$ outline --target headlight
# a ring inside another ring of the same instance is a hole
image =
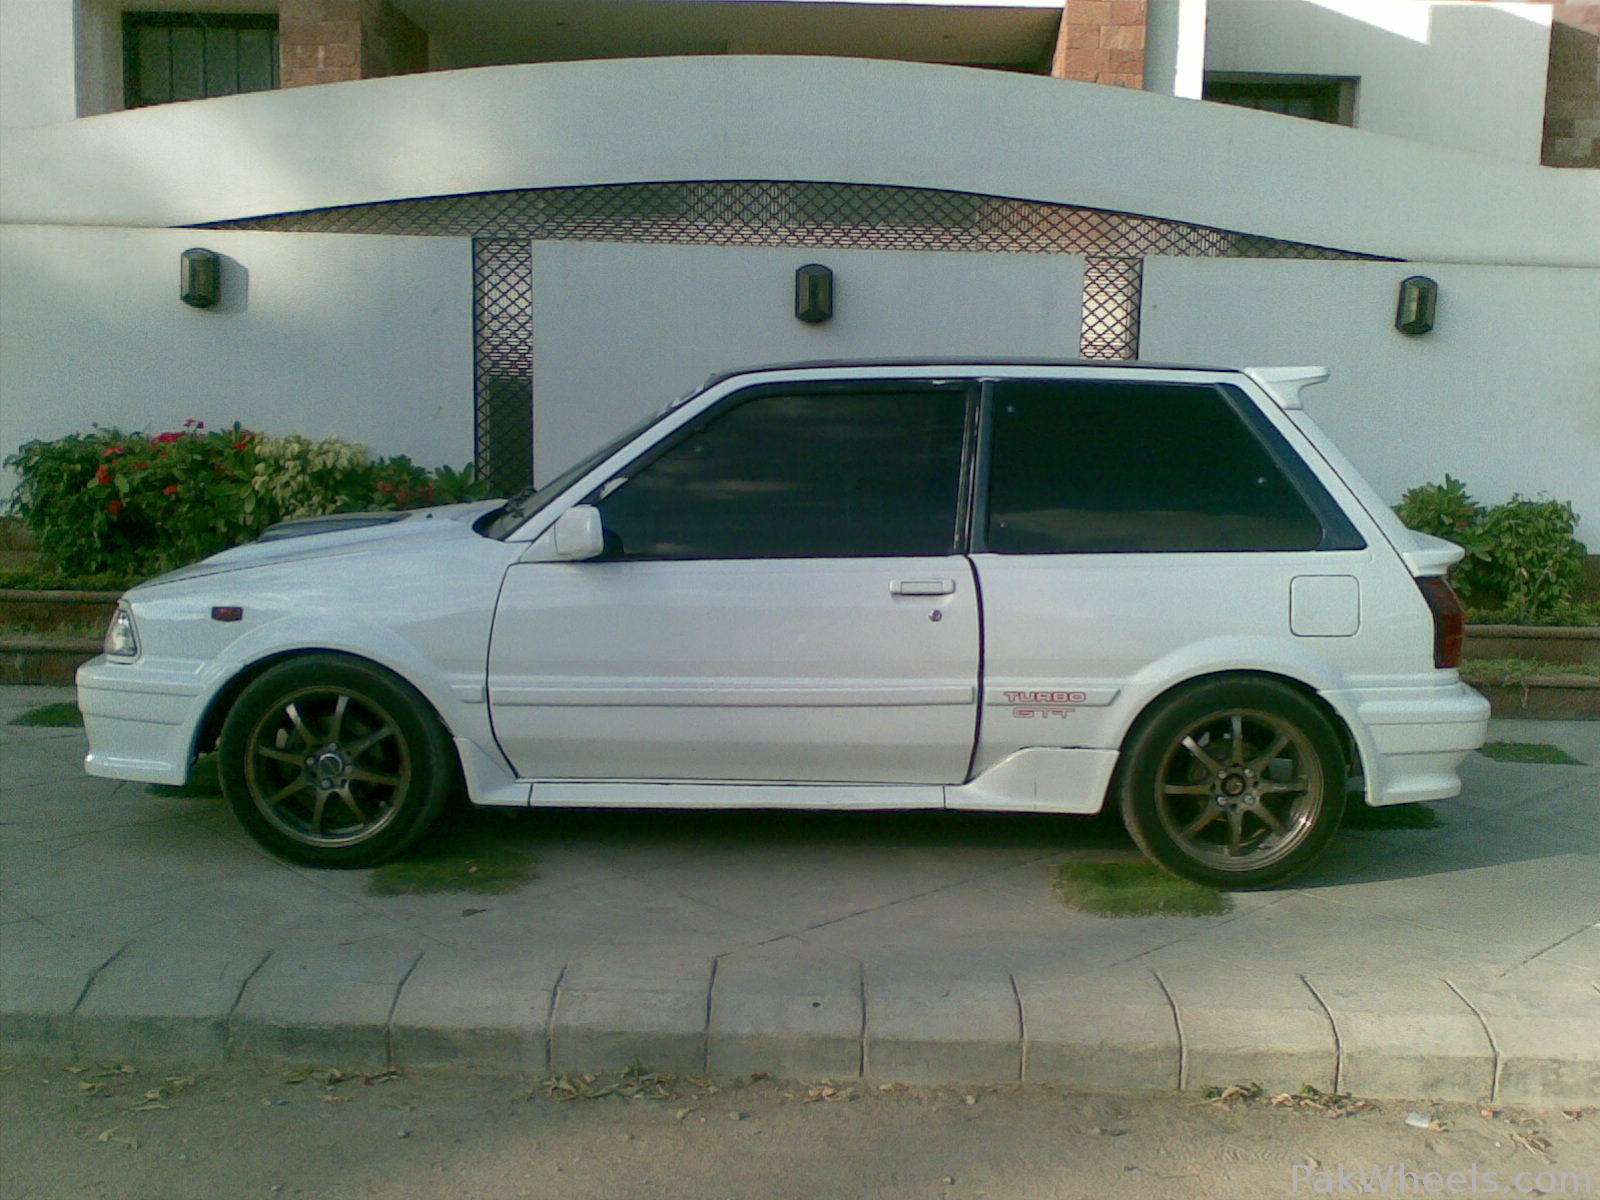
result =
[[[134,624],[130,610],[119,606],[112,618],[104,639],[104,652],[109,656],[121,658],[130,658],[138,656],[139,648]]]

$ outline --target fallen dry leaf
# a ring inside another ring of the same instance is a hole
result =
[[[1540,1133],[1534,1132],[1527,1134],[1512,1132],[1510,1137],[1513,1144],[1542,1158],[1547,1156],[1546,1152],[1551,1147],[1551,1142]]]

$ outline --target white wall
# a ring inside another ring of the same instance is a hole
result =
[[[271,434],[343,435],[383,454],[406,453],[423,465],[460,465],[472,459],[473,401],[470,243],[457,239],[10,226],[0,234],[0,453],[4,458],[25,441],[87,430],[92,423],[149,431],[177,428],[189,417],[217,426],[239,421]],[[178,299],[179,254],[199,244],[232,258],[219,311],[191,309]],[[10,494],[10,473],[0,477],[0,497]]]
[[[1386,256],[1451,261],[1600,265],[1600,180],[1593,171],[1558,171],[1322,124],[1121,88],[953,67],[841,59],[727,56],[522,65],[308,87],[115,113],[46,127],[0,130],[0,155],[8,166],[0,219],[16,222],[177,226],[347,204],[486,190],[676,179],[805,179],[943,188],[1127,211]]]
[[[1166,95],[1194,99],[1201,98],[1205,63],[1208,0],[1148,0],[1146,21],[1144,89]]]
[[[1272,365],[1329,364],[1334,378],[1306,393],[1307,408],[1391,503],[1409,486],[1456,476],[1484,503],[1497,503],[1517,492],[1573,501],[1582,521],[1579,534],[1600,554],[1600,297],[1600,270],[1520,269],[1421,263],[1397,264],[1161,258],[1146,260],[1141,356],[1150,360]],[[1441,284],[1436,331],[1412,338],[1393,329],[1398,282],[1410,274],[1425,274]]]
[[[76,89],[75,14],[73,0],[0,0],[0,126],[24,126],[71,120],[78,115]]]
[[[1077,356],[1081,318],[1082,259],[1055,256],[841,250],[655,246],[546,242],[533,247],[535,473],[542,482],[625,426],[699,386],[713,373],[745,366],[827,358],[918,356]],[[835,271],[835,317],[812,326],[794,317],[794,271],[811,261]]]
[[[1420,0],[1209,0],[1206,70],[1358,77],[1356,126],[1361,129],[1484,153],[1532,164],[1540,162],[1551,16],[1550,4],[1433,3]]]

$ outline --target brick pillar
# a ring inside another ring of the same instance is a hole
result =
[[[1066,0],[1050,73],[1055,77],[1139,89],[1143,87],[1144,73],[1147,0]]]
[[[426,34],[385,0],[280,0],[279,21],[281,85],[288,87],[348,81],[426,70]]]
[[[1600,168],[1600,2],[1559,3],[1554,6],[1541,162],[1549,166]]]

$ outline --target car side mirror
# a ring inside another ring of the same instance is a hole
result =
[[[561,514],[549,528],[531,543],[528,550],[522,557],[522,562],[566,562],[587,560],[600,556],[604,550],[604,534],[600,511],[591,505],[577,505]]]

